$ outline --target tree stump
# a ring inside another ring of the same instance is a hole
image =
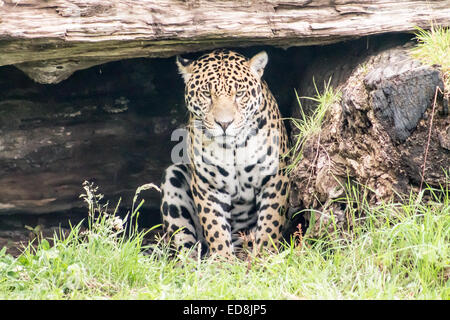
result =
[[[434,187],[450,186],[448,175],[450,163],[450,118],[448,114],[448,103],[440,93],[443,89],[442,76],[438,66],[426,66],[410,57],[410,42],[400,46],[385,45],[368,51],[361,42],[359,47],[354,48],[345,55],[324,55],[318,58],[306,73],[314,72],[316,84],[320,84],[332,77],[331,84],[343,94],[341,100],[331,106],[319,134],[310,137],[304,145],[303,157],[291,176],[292,187],[290,195],[291,206],[299,209],[306,208],[314,210],[314,220],[309,230],[311,236],[319,236],[332,231],[336,225],[345,228],[351,223],[346,215],[346,208],[334,200],[345,196],[345,186],[349,184],[360,188],[361,193],[367,193],[369,203],[374,204],[419,190],[423,181]],[[307,77],[300,87],[302,96],[314,96],[312,86],[305,84]],[[308,211],[303,217],[311,223],[312,211]],[[307,110],[313,107],[311,102],[303,101]],[[422,181],[423,164],[425,164],[425,174]],[[424,157],[427,152],[426,164]]]

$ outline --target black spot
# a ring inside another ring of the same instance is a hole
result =
[[[267,220],[271,220],[272,219],[272,215],[270,214],[269,214],[266,216]]]
[[[206,223],[207,220],[206,217],[202,217],[202,223]]]
[[[210,242],[214,242],[215,241],[214,237],[210,237],[209,241],[210,239]]]
[[[265,99],[260,112],[262,113],[266,110],[267,106],[267,101],[266,103]]]
[[[266,227],[266,232],[269,233],[273,232],[272,231],[272,230],[269,226],[267,229]]]
[[[215,239],[216,238],[219,238],[219,233],[217,230],[214,234]]]
[[[279,225],[279,223],[276,219],[274,222],[273,220],[273,224],[275,227]]]
[[[244,168],[244,170],[248,173],[253,170],[253,168],[256,166],[254,165],[250,165]]]
[[[262,181],[261,186],[261,187],[265,185],[269,180],[271,176],[267,175],[269,176],[265,176]]]
[[[181,210],[181,213],[182,217],[187,218],[185,219],[190,219],[190,214],[187,208],[183,206],[180,206]]]
[[[170,216],[174,218],[178,218],[180,217],[178,208],[174,205],[170,205],[169,208],[169,212]]]
[[[223,245],[221,244],[218,245],[218,250],[221,251],[223,250]]]
[[[198,209],[197,213],[201,213],[202,209],[202,208],[201,204],[198,204],[197,207],[197,211]]]
[[[276,187],[276,189],[278,192],[281,188],[282,182],[281,180],[279,181],[278,182],[275,187]]]
[[[177,170],[173,170],[172,172],[179,181],[183,181],[185,179],[183,174],[179,171]]]
[[[205,206],[203,210],[205,214],[206,213],[209,213],[210,211],[210,209],[206,207]]]
[[[278,203],[275,203],[270,206],[274,209],[277,209],[279,205]]]
[[[281,191],[281,195],[285,195],[287,191],[287,187],[288,183],[286,181],[283,186],[283,189]]]
[[[226,170],[219,166],[217,166],[219,173],[226,177],[226,176],[230,175],[229,174]]]

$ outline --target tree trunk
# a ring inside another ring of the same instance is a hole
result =
[[[288,1],[276,0],[220,1],[195,0],[191,1],[168,0],[148,1],[119,0],[115,1],[99,0],[0,0],[0,66],[14,64],[36,81],[42,83],[56,83],[68,78],[74,71],[110,61],[140,57],[165,57],[181,53],[224,47],[252,46],[264,44],[285,47],[332,43],[352,38],[383,33],[412,31],[416,26],[427,28],[431,23],[450,26],[450,0],[433,1],[391,0],[356,1],[340,0],[335,1],[315,0]]]

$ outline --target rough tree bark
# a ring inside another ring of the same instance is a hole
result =
[[[367,193],[367,203],[374,204],[408,195],[412,191],[419,191],[423,181],[436,188],[449,188],[450,181],[447,175],[450,169],[450,118],[448,114],[448,102],[442,94],[444,87],[439,66],[425,66],[410,56],[411,42],[400,47],[389,44],[375,50],[361,48],[347,49],[347,55],[333,54],[320,57],[306,71],[299,90],[302,96],[315,96],[309,75],[314,74],[316,84],[322,85],[331,78],[331,86],[343,93],[340,101],[332,105],[319,133],[309,138],[304,146],[303,157],[291,176],[293,186],[290,195],[291,207],[314,209],[304,214],[304,218],[312,224],[309,230],[311,237],[334,231],[336,226],[345,230],[352,222],[343,203],[335,200],[346,196],[346,186],[358,187],[362,194]],[[311,110],[314,104],[305,99],[302,106],[307,110]],[[422,180],[423,165],[426,169]],[[296,107],[293,113],[299,115]]]
[[[285,47],[331,43],[357,37],[382,33],[411,31],[417,26],[425,28],[431,24],[450,25],[450,0],[431,1],[397,0],[334,0],[306,0],[294,1],[272,0],[220,1],[195,0],[191,1],[163,0],[154,1],[108,0],[0,0],[0,66],[14,64],[36,81],[42,83],[56,83],[69,77],[74,71],[110,61],[139,57],[166,57],[176,54],[222,47],[259,45],[263,44]]]
[[[81,184],[85,180],[95,182],[114,208],[122,197],[121,207],[129,210],[136,188],[148,182],[160,183],[163,170],[170,163],[172,146],[176,143],[171,141],[171,132],[184,123],[186,113],[183,104],[183,82],[177,75],[174,61],[149,61],[145,59],[134,59],[103,65],[79,72],[58,85],[43,85],[35,83],[14,67],[0,67],[0,148],[0,215],[21,213],[34,214],[61,212],[85,207],[79,196],[82,192]],[[160,195],[153,191],[147,191],[142,194],[146,198],[145,209],[158,209]],[[152,220],[158,224],[158,214]],[[161,68],[170,72],[161,73]]]

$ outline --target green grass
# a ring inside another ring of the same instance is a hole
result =
[[[186,251],[173,257],[163,240],[154,245],[151,255],[143,255],[143,232],[139,232],[135,223],[130,223],[128,230],[124,230],[123,223],[116,215],[116,209],[110,215],[106,204],[101,204],[102,197],[92,185],[85,184],[85,199],[89,208],[89,229],[81,232],[81,225],[74,226],[69,235],[55,234],[52,242],[41,238],[36,248],[30,244],[18,259],[6,254],[5,247],[0,252],[0,299],[298,299],[450,299],[450,206],[448,184],[440,190],[425,189],[420,195],[413,194],[404,203],[388,203],[370,207],[363,195],[352,189],[344,200],[347,204],[354,224],[352,229],[344,230],[345,237],[332,236],[319,239],[304,238],[299,241],[291,240],[278,254],[267,254],[244,261],[222,262],[211,259],[192,259]],[[299,133],[290,155],[292,159],[291,170],[301,159],[304,142],[319,133],[323,121],[331,105],[339,101],[342,94],[329,86],[328,81],[323,92],[310,99],[317,102],[318,107],[312,117],[305,116],[297,94],[302,119],[291,119]],[[430,31],[417,30],[419,44],[412,54],[430,64],[441,64],[448,89],[449,77],[449,29],[435,28]],[[141,201],[127,218],[131,222],[138,217]],[[427,203],[421,199],[425,191],[435,196]],[[140,191],[150,187],[138,189],[134,203]]]
[[[246,261],[222,262],[211,259],[191,259],[186,252],[170,258],[168,246],[160,241],[149,256],[142,253],[142,232],[138,232],[134,226],[131,230],[131,237],[126,237],[120,224],[114,214],[105,214],[101,205],[95,204],[96,198],[91,198],[93,213],[98,209],[97,215],[92,215],[88,230],[80,232],[80,226],[74,226],[69,236],[55,235],[53,246],[47,240],[41,240],[37,248],[29,247],[18,259],[7,255],[4,250],[0,250],[0,299],[297,299],[450,299],[449,265],[450,253],[450,204],[447,190],[439,190],[441,197],[437,202],[424,203],[416,194],[403,204],[393,203],[370,207],[363,200],[349,198],[345,201],[357,201],[364,218],[354,218],[355,226],[344,239],[304,239],[298,244],[293,241],[277,254],[266,254]]]
[[[431,65],[437,64],[441,66],[443,76],[445,96],[450,97],[450,28],[447,28],[439,26],[432,26],[428,31],[417,27],[416,38],[418,42],[417,46],[413,48],[411,52],[412,56],[426,64]]]
[[[313,78],[313,83],[317,94],[313,97],[299,97],[297,91],[295,91],[296,96],[300,111],[301,119],[292,118],[288,118],[296,130],[295,141],[293,146],[285,156],[290,157],[290,162],[286,169],[290,173],[298,164],[302,158],[303,148],[306,140],[310,139],[319,133],[328,111],[333,104],[339,102],[341,98],[341,92],[330,87],[331,77],[327,83],[324,83],[324,87],[323,92],[319,92]],[[314,101],[317,105],[312,115],[306,115],[302,107],[300,99],[302,98]]]

